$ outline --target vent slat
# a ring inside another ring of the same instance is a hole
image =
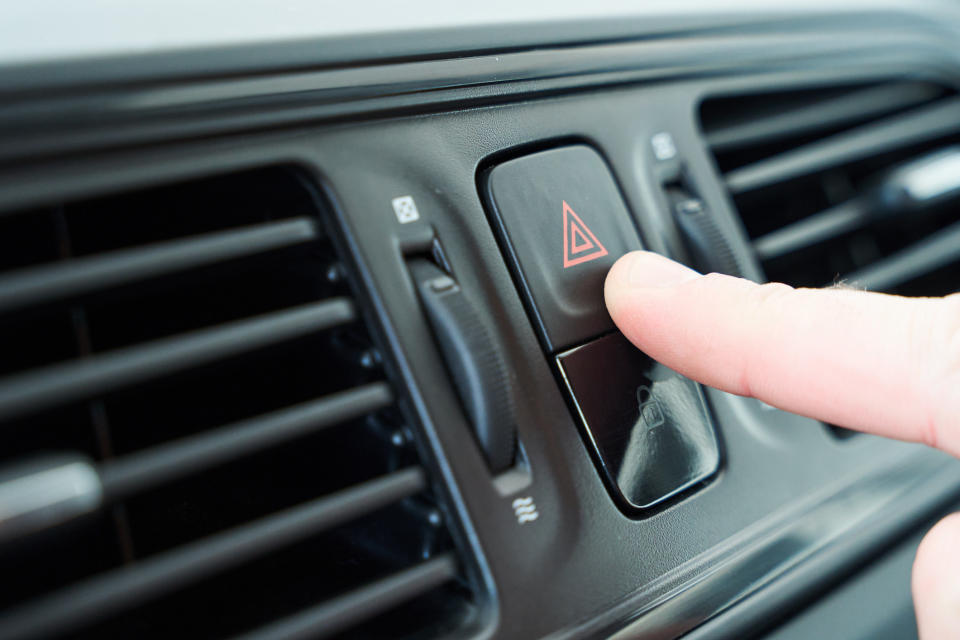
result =
[[[316,240],[318,236],[317,224],[308,217],[290,220],[265,223],[244,228],[202,235],[139,248],[122,250],[91,257],[78,258],[45,266],[30,268],[10,274],[0,279],[0,312],[5,312],[33,304],[76,296],[112,286],[263,252]]]
[[[351,322],[356,316],[353,303],[347,298],[332,298],[320,302],[154,341],[143,345],[110,352],[86,359],[29,372],[0,382],[0,419],[5,418],[95,395],[223,358]]]
[[[808,217],[758,238],[753,245],[759,259],[766,260],[778,257],[831,238],[855,229],[871,219],[869,204],[863,200],[855,199]]]
[[[0,211],[6,250],[0,258],[0,336],[0,433],[7,435],[0,453],[0,500],[10,509],[0,528],[0,575],[11,577],[0,591],[0,639],[115,637],[166,638],[181,634],[215,638],[319,624],[321,633],[352,624],[376,637],[432,638],[469,624],[480,608],[444,504],[445,492],[427,479],[425,457],[431,449],[398,398],[403,395],[370,317],[360,313],[367,293],[354,277],[354,256],[325,231],[335,221],[319,186],[299,166],[277,165],[203,175],[127,189],[117,183],[75,199],[51,200],[29,210]]]
[[[888,118],[825,138],[730,171],[724,175],[730,193],[739,194],[850,162],[866,156],[878,154],[910,144],[926,141],[960,131],[960,98],[950,98],[906,113]]]
[[[955,87],[936,82],[894,78],[871,84],[796,86],[742,95],[710,97],[700,105],[700,125],[735,204],[765,277],[799,287],[819,287],[842,281],[867,288],[905,295],[945,295],[957,289],[955,263],[960,268],[960,235],[957,204],[960,200],[960,95]]]
[[[708,144],[715,151],[727,151],[763,142],[769,142],[830,128],[872,117],[879,116],[926,102],[941,94],[942,90],[930,84],[917,82],[886,85],[851,91],[841,96],[825,100],[814,99],[811,103],[789,108],[779,108],[759,115],[748,111],[749,117],[741,121],[715,127],[705,136]]]
[[[960,222],[956,222],[934,234],[888,257],[847,275],[845,279],[852,284],[872,290],[885,291],[925,274],[960,260]]]
[[[201,470],[319,430],[387,407],[395,400],[388,384],[378,382],[320,398],[316,400],[230,425],[218,428],[210,432],[162,445],[106,463],[100,471],[107,500],[124,499],[138,492]]]
[[[0,637],[15,640],[46,637],[92,623],[278,549],[344,523],[415,494],[426,488],[426,479],[421,468],[408,468],[361,484],[218,535],[186,545],[156,557],[66,588],[0,617]]]
[[[451,554],[445,554],[389,577],[370,584],[326,603],[242,636],[242,640],[301,640],[326,638],[426,593],[456,577],[456,562]]]
[[[95,468],[86,458],[74,455],[49,455],[0,469],[0,543],[5,543],[12,539],[56,526],[97,509],[102,505],[102,484]]]

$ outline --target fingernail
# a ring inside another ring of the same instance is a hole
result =
[[[633,287],[671,287],[695,279],[701,274],[679,263],[658,254],[646,251],[637,251],[625,255],[620,260],[625,261],[627,282]]]

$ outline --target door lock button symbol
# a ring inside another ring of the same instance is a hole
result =
[[[637,398],[639,409],[639,415],[638,419],[648,430],[663,425],[665,421],[663,408],[649,387],[645,385],[640,385],[637,390]]]

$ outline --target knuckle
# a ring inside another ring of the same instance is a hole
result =
[[[960,432],[960,419],[957,414],[960,409],[960,294],[953,294],[944,300],[947,307],[946,334],[946,360],[943,381],[945,393],[952,395],[955,405],[947,410],[955,421],[953,427]]]
[[[934,326],[929,333],[930,337],[928,344],[928,361],[933,364],[929,371],[930,376],[930,387],[934,393],[930,401],[939,419],[935,420],[936,430],[942,435],[946,434],[947,430],[960,431],[960,421],[956,413],[960,407],[960,295],[954,294],[938,301],[937,312],[929,314]]]
[[[945,373],[950,374],[955,378],[960,377],[960,294],[953,294],[943,299],[942,303],[945,308],[943,315],[943,324],[942,333],[946,349],[947,360]]]
[[[941,299],[928,299],[913,305],[908,318],[907,334],[912,376],[919,384],[920,399],[925,407],[924,423],[922,427],[922,440],[929,446],[943,448],[957,455],[960,451],[960,344],[960,295],[955,294]]]
[[[751,340],[763,340],[763,335],[778,335],[778,330],[772,326],[781,315],[780,305],[786,297],[793,295],[795,290],[786,284],[778,283],[769,283],[760,285],[741,279],[738,283],[743,291],[740,325],[751,335]],[[763,382],[765,366],[763,360],[764,349],[759,348],[754,350],[749,350],[750,355],[743,356],[736,366],[738,372],[735,393],[755,398]],[[756,326],[756,332],[749,329]]]

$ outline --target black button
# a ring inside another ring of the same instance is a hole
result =
[[[626,504],[637,509],[650,507],[706,479],[718,469],[719,449],[711,419],[700,386],[653,360],[638,350],[618,332],[560,354],[556,359],[584,426],[586,434],[601,463],[601,470]]]
[[[487,197],[497,224],[506,241],[512,266],[535,310],[536,321],[550,351],[555,352],[611,330],[613,325],[603,303],[603,283],[606,273],[617,258],[628,251],[641,248],[633,222],[607,166],[597,152],[586,146],[572,146],[538,153],[503,163],[490,171],[487,178]]]

